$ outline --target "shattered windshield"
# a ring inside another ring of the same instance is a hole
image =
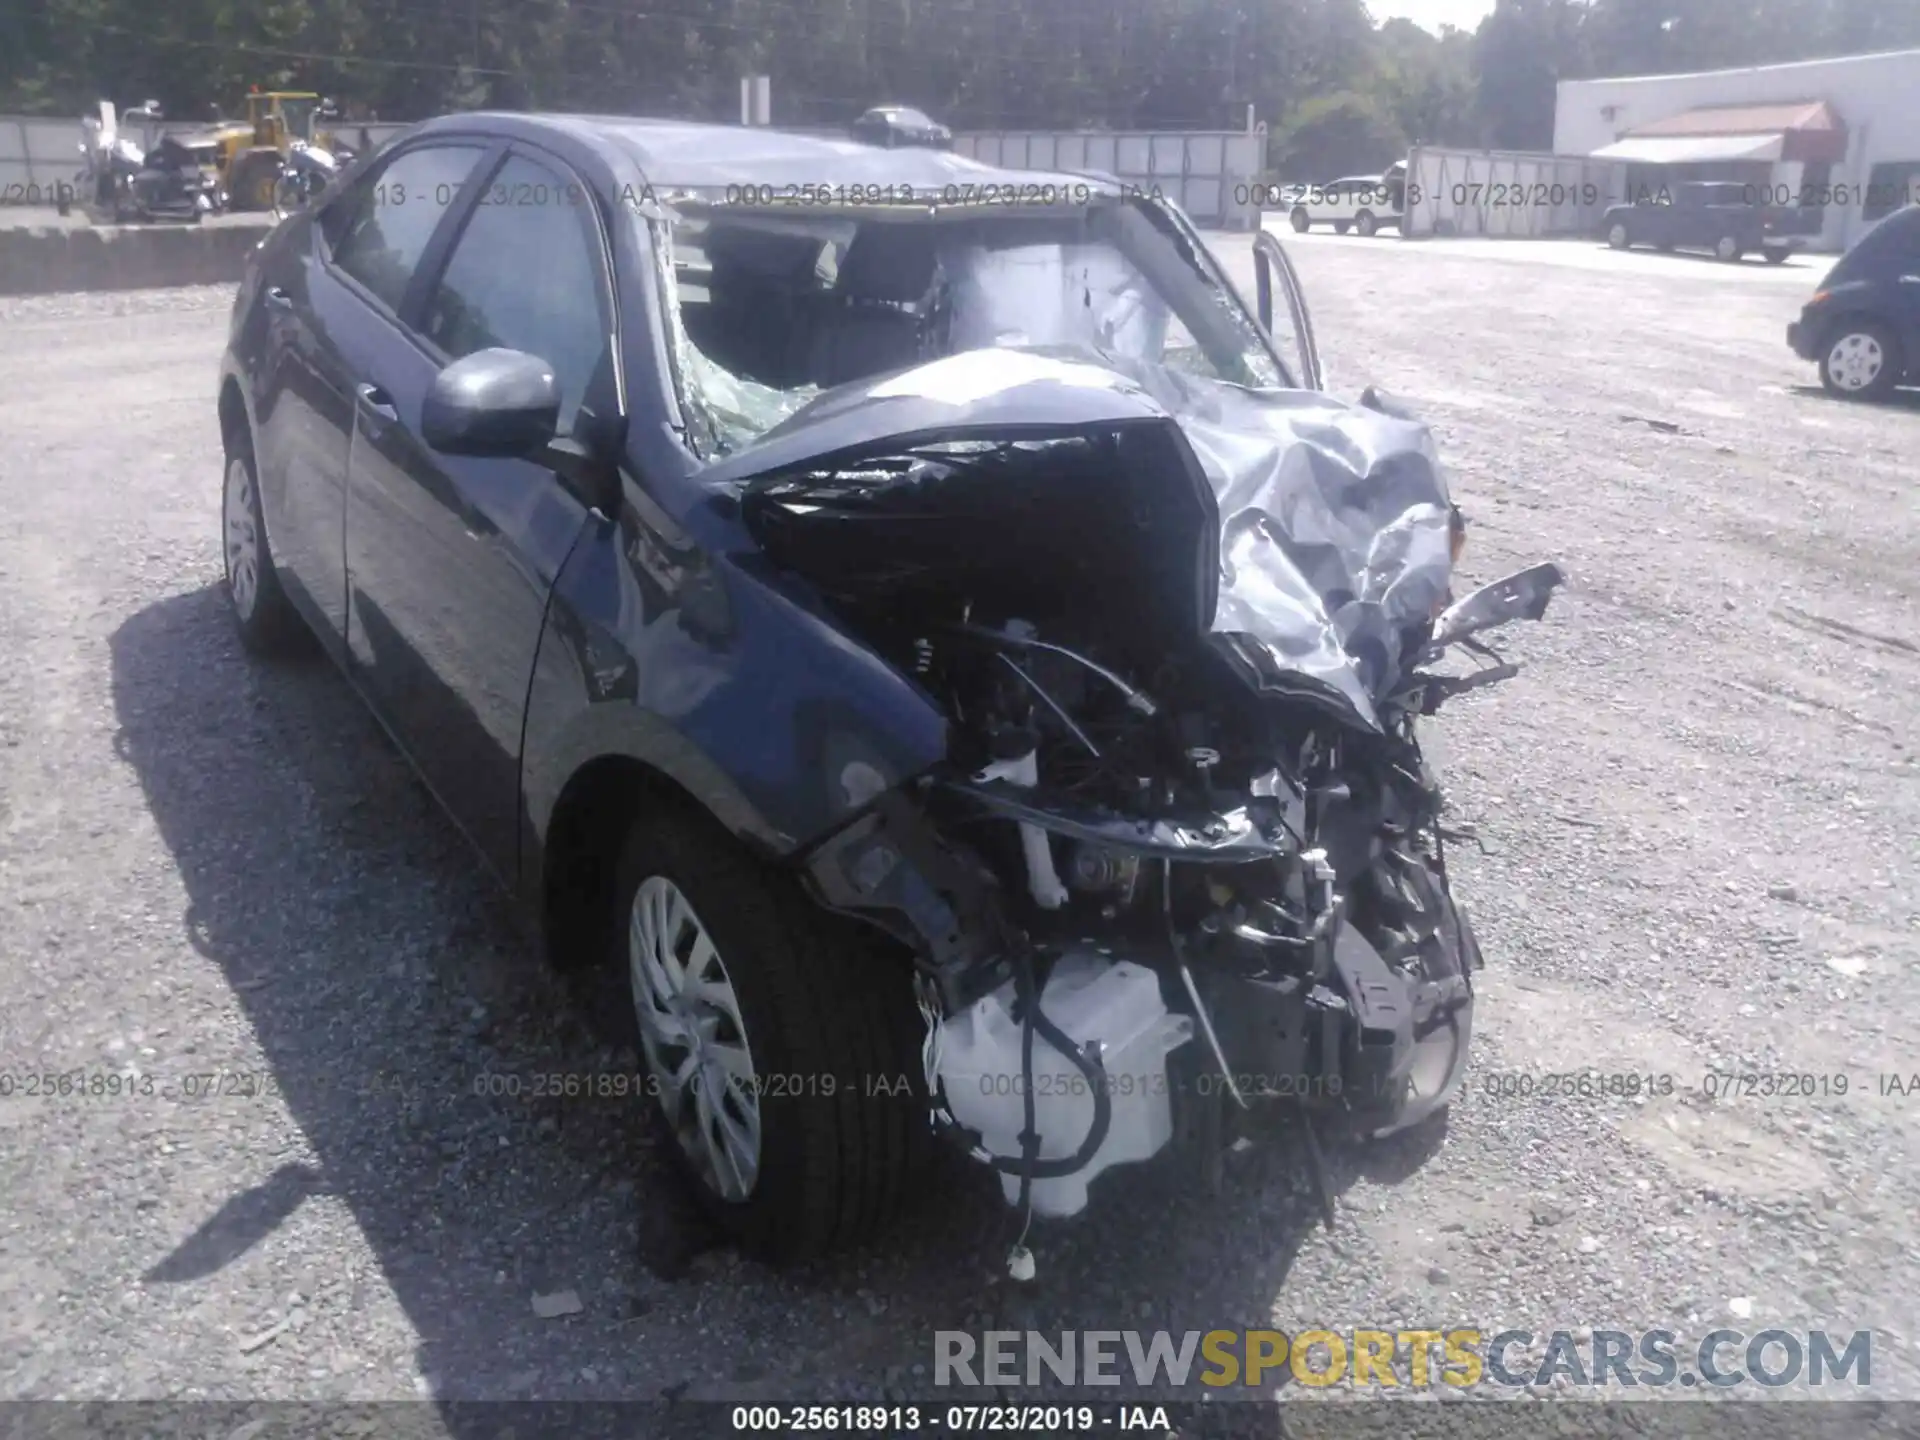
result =
[[[671,265],[676,369],[707,449],[722,454],[750,443],[827,389],[962,352],[1003,347],[1051,347],[1253,388],[1287,383],[1246,312],[1195,263],[1184,239],[1163,217],[1144,206],[1116,200],[1039,212],[1007,209],[800,212],[684,202],[667,210],[664,263]]]

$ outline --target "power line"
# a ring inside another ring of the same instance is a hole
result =
[[[513,76],[513,71],[471,65],[399,60],[370,56],[352,56],[249,45],[245,43],[190,39],[183,37],[158,36],[109,24],[94,24],[90,29],[140,39],[146,43],[181,48],[215,49],[223,52],[348,65],[369,65],[383,68],[503,76]]]

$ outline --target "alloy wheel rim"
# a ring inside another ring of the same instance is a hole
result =
[[[259,542],[251,473],[242,458],[234,457],[229,462],[224,490],[226,575],[232,604],[242,619],[250,618],[257,600],[259,579]]]
[[[706,1183],[722,1200],[743,1202],[754,1188],[760,1162],[761,1124],[757,1078],[736,993],[718,949],[687,898],[671,880],[657,875],[645,879],[635,895],[629,925],[629,978],[642,1047],[662,1106],[677,1140]]]
[[[1723,237],[1716,246],[1717,254],[1724,260],[1732,260],[1737,252],[1737,243],[1731,238]]]
[[[1616,224],[1609,233],[1609,242],[1615,248],[1624,248],[1627,238],[1624,226]]]
[[[1878,377],[1884,364],[1884,354],[1878,341],[1871,335],[1855,332],[1841,338],[1831,349],[1828,359],[1828,370],[1838,384],[1845,390],[1861,390],[1870,386]]]

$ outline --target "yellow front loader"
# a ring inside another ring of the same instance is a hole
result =
[[[323,98],[316,92],[260,91],[257,87],[247,95],[247,122],[229,122],[221,127],[221,173],[230,211],[259,211],[272,209],[281,164],[296,139],[333,149],[333,137],[314,128],[322,116]]]

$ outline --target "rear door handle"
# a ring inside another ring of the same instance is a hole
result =
[[[360,400],[375,414],[389,421],[397,421],[400,417],[388,393],[381,387],[369,383],[359,385],[356,392]]]
[[[286,291],[278,286],[268,286],[264,293],[267,305],[271,308],[278,310],[291,310],[293,306],[293,301]]]

